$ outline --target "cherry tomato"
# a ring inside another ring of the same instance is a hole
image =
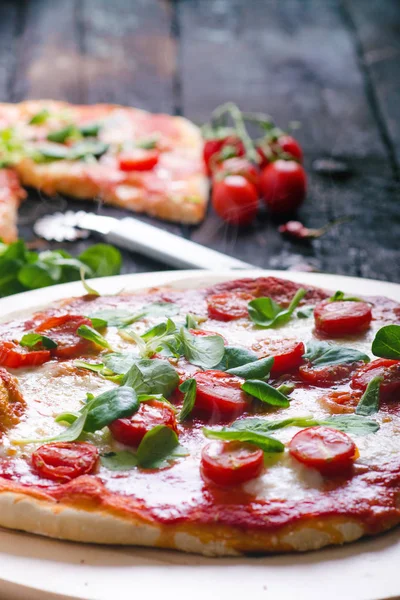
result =
[[[333,390],[318,400],[320,404],[334,414],[345,414],[354,413],[356,407],[361,399],[362,393],[357,391],[347,391]]]
[[[334,365],[315,367],[308,363],[299,367],[299,374],[302,380],[312,385],[319,387],[329,387],[337,383],[342,383],[348,381],[351,373],[357,369],[363,363],[359,362]]]
[[[241,414],[248,408],[249,404],[248,397],[241,389],[244,380],[237,376],[214,370],[196,372],[193,376],[197,384],[197,389],[195,405],[196,409],[212,417],[216,421],[220,419],[235,418]]]
[[[171,407],[164,402],[156,400],[152,400],[148,402],[142,402],[138,411],[131,418],[126,418],[118,419],[109,424],[109,428],[114,438],[121,443],[131,446],[138,446],[145,434],[157,425],[164,425],[172,429],[177,433],[177,426],[175,414]]]
[[[300,163],[303,162],[303,152],[301,147],[297,140],[290,135],[284,134],[279,137],[276,144],[284,153],[288,154]]]
[[[323,426],[317,426],[302,430],[293,437],[289,445],[289,452],[296,459],[309,467],[317,469],[323,474],[336,474],[345,472],[351,467],[354,461],[358,456],[357,448],[352,439],[346,434],[338,430]]]
[[[354,389],[358,389],[364,392],[370,380],[376,377],[384,377],[380,385],[380,398],[386,401],[398,400],[400,397],[400,361],[379,358],[361,367],[353,376],[351,386]]]
[[[36,472],[42,477],[56,481],[62,482],[66,482],[85,474],[92,472],[98,458],[98,450],[93,444],[78,442],[55,442],[43,445],[36,450],[32,455],[32,464]]]
[[[157,165],[159,158],[159,150],[151,150],[140,148],[134,148],[134,149],[121,152],[118,156],[118,161],[119,169],[126,172],[135,171],[148,171],[153,169]]]
[[[326,300],[318,303],[314,310],[315,327],[318,332],[333,337],[356,334],[365,331],[370,325],[372,318],[371,308],[366,302],[352,301],[342,301],[332,302]]]
[[[293,212],[297,210],[304,200],[306,193],[306,174],[302,166],[295,161],[277,160],[268,165],[261,171],[260,182],[261,192],[265,202],[271,213],[279,215]]]
[[[288,372],[298,367],[304,362],[302,357],[305,353],[305,348],[303,343],[296,340],[284,339],[265,339],[253,344],[252,349],[259,354],[260,357],[265,357],[274,356],[274,362],[271,371],[272,376]]]
[[[258,189],[259,183],[259,169],[245,158],[238,157],[235,157],[222,161],[218,166],[215,173],[215,180],[220,180],[224,178],[228,175],[240,175],[246,179]]]
[[[248,481],[260,475],[263,469],[264,461],[263,451],[255,446],[238,442],[231,442],[213,441],[202,449],[201,466],[201,472],[204,478],[218,485],[225,486],[238,485]]]
[[[207,298],[208,314],[210,318],[222,321],[229,321],[241,318],[248,317],[248,311],[247,307],[249,302],[254,299],[254,296],[246,292],[226,292],[224,293],[211,295]]]
[[[12,341],[0,342],[0,365],[1,365],[11,368],[16,368],[33,366],[37,366],[43,364],[51,359],[51,354],[49,350],[39,350],[31,351],[27,348],[21,346],[17,343]]]
[[[258,207],[258,194],[255,186],[241,175],[230,175],[219,181],[214,181],[212,192],[212,203],[215,211],[221,218],[230,224],[235,225],[246,225],[253,221],[257,213]]]
[[[218,163],[224,159],[220,156],[224,148],[232,151],[232,156],[243,156],[245,153],[243,142],[234,135],[223,138],[206,140],[204,146],[203,153],[203,157],[209,176],[218,165]]]
[[[266,141],[256,148],[260,158],[260,167],[261,169],[268,165],[273,160],[281,157],[282,153],[289,155],[298,162],[303,163],[303,152],[301,146],[292,136],[283,133],[277,140],[270,142]]]
[[[44,333],[57,343],[57,348],[51,351],[54,356],[64,359],[74,357],[86,352],[91,346],[91,342],[81,337],[76,333],[78,328],[82,325],[86,325],[91,326],[91,320],[83,316],[66,314],[67,315],[53,316],[48,318],[36,327],[35,331],[39,333]]]

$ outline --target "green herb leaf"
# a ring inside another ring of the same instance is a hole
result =
[[[78,129],[80,133],[83,137],[96,137],[99,133],[102,126],[102,124],[97,122],[90,122],[80,126]]]
[[[369,362],[370,358],[365,354],[355,349],[348,348],[341,346],[331,344],[327,342],[313,341],[307,342],[307,351],[303,356],[303,358],[309,360],[315,367],[357,362],[358,361]]]
[[[296,293],[287,309],[283,308],[268,297],[263,297],[257,298],[249,302],[248,309],[250,319],[257,325],[264,328],[277,327],[284,325],[289,321],[294,311],[307,292],[304,288],[300,288]]]
[[[114,309],[106,309],[97,311],[93,313],[88,317],[91,319],[100,319],[106,322],[107,326],[114,327],[124,327],[128,325],[137,320],[137,315],[132,315],[132,313],[126,310],[122,309],[112,308]],[[141,312],[139,318],[144,315]]]
[[[276,389],[280,392],[286,396],[293,392],[296,386],[292,383],[288,383],[290,384],[283,384],[279,385]]]
[[[96,158],[100,157],[108,151],[109,145],[100,141],[94,140],[85,140],[75,144],[70,148],[69,155],[69,160],[79,160],[92,156]]]
[[[50,111],[48,109],[44,108],[38,112],[34,115],[31,118],[28,122],[28,124],[33,125],[40,125],[46,122],[50,115]]]
[[[277,440],[261,433],[245,429],[241,430],[232,428],[225,427],[220,430],[215,430],[207,428],[203,428],[203,433],[206,438],[230,441],[239,441],[253,444],[260,448],[265,452],[272,453],[278,453],[283,452],[285,448],[284,444]]]
[[[34,157],[36,162],[43,162],[59,160],[68,160],[70,152],[67,146],[58,145],[42,144],[37,147],[37,153]]]
[[[121,386],[107,391],[91,400],[82,408],[82,413],[86,415],[86,419],[84,425],[85,432],[94,432],[101,429],[110,424],[113,420],[131,416],[138,411],[140,405],[135,391],[131,387]]]
[[[356,408],[355,413],[358,415],[369,416],[379,411],[380,399],[380,385],[383,380],[383,377],[374,377],[369,383]]]
[[[65,127],[61,128],[61,129],[50,132],[47,136],[47,140],[53,142],[62,144],[66,142],[69,138],[79,136],[79,132],[74,125],[70,124]]]
[[[350,434],[363,436],[378,431],[380,427],[376,421],[352,414],[344,415],[335,416],[319,422],[320,425],[326,425]]]
[[[341,291],[336,291],[334,295],[333,296],[329,298],[329,302],[344,301],[361,301],[361,299],[357,297],[353,297],[347,296]]]
[[[132,353],[118,353],[114,352],[106,355],[102,358],[105,366],[110,370],[115,373],[125,375],[134,364],[137,364],[140,359],[136,354]]]
[[[137,458],[135,453],[128,451],[120,451],[118,452],[111,452],[101,455],[100,458],[101,464],[108,469],[112,471],[124,471],[131,470],[137,467]]]
[[[292,426],[303,428],[314,426],[320,424],[317,420],[310,416],[303,417],[294,417],[276,421],[272,421],[268,419],[252,418],[241,419],[234,422],[230,427],[232,429],[243,431],[243,430],[263,434],[279,429]]]
[[[298,310],[296,314],[297,318],[304,319],[306,319],[312,317],[314,312],[314,306],[304,306]]]
[[[90,318],[93,328],[97,330],[101,329],[105,329],[108,325],[107,321],[103,319],[95,317]]]
[[[122,261],[121,253],[115,247],[105,244],[96,244],[87,249],[78,256],[79,260],[91,269],[93,277],[103,277],[116,275],[120,272]]]
[[[241,387],[242,390],[264,403],[274,406],[285,408],[289,407],[290,403],[287,397],[275,388],[264,381],[254,380],[247,380]]]
[[[175,432],[167,426],[162,425],[158,425],[145,434],[137,450],[136,454],[138,465],[143,468],[160,468],[168,465],[172,461],[177,459],[178,457],[188,455],[187,451],[179,446],[179,441]]]
[[[196,398],[197,384],[195,379],[190,378],[185,381],[179,386],[179,390],[185,394],[183,402],[182,408],[179,415],[179,422],[185,421],[190,415],[194,407]]]
[[[244,365],[258,360],[258,355],[254,352],[245,348],[232,346],[225,346],[224,353],[222,359],[219,364],[215,366],[215,370],[226,371],[234,368],[243,366]]]
[[[221,361],[224,354],[224,342],[222,337],[218,335],[202,336],[194,336],[186,329],[182,327],[180,331],[180,335],[179,337],[183,347],[183,353],[186,359],[193,364],[205,369],[210,369],[216,365]]]
[[[87,325],[81,325],[77,330],[77,334],[81,337],[90,341],[104,348],[111,349],[110,345],[106,339],[97,331],[93,328]]]
[[[179,377],[176,371],[167,360],[155,359],[138,359],[127,372],[122,381],[123,385],[127,385],[133,387],[138,394],[160,394],[168,398],[179,384]]]
[[[227,373],[235,375],[243,378],[247,380],[250,379],[254,379],[261,380],[269,377],[271,369],[273,365],[274,359],[273,357],[267,357],[246,364],[238,367],[232,368],[227,370]]]
[[[97,373],[103,374],[105,370],[108,371],[111,376],[113,372],[109,370],[105,369],[105,367],[103,363],[91,363],[81,360],[74,360],[74,365],[80,368],[86,369]]]
[[[24,335],[19,342],[21,346],[30,348],[34,348],[39,345],[43,346],[44,348],[51,349],[57,348],[57,343],[48,337],[47,336],[32,332]]]
[[[375,338],[372,344],[372,353],[376,356],[389,359],[400,360],[400,325],[388,325],[383,327],[376,333]]]

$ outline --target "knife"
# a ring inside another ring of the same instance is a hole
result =
[[[64,213],[56,213],[52,215],[47,215],[37,220],[33,227],[35,234],[47,240],[70,241],[86,236],[79,235],[79,230],[100,234],[107,242],[144,255],[177,268],[196,268],[214,271],[236,269],[253,269],[258,267],[201,245],[131,217],[119,219],[83,211],[74,212],[68,211]]]

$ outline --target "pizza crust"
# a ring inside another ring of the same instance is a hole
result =
[[[337,517],[305,520],[294,526],[281,528],[275,532],[249,531],[217,525],[200,526],[186,523],[177,525],[164,525],[154,522],[146,521],[133,516],[125,517],[94,507],[79,508],[62,502],[53,502],[35,498],[25,494],[5,491],[0,494],[0,526],[59,539],[87,543],[146,546],[167,549],[172,549],[209,556],[233,556],[256,553],[304,551],[316,550],[326,546],[348,543],[356,540],[368,533],[362,522],[353,518]],[[395,526],[392,522],[385,530]]]

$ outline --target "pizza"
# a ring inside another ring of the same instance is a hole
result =
[[[227,281],[202,289],[164,287],[106,296],[93,294],[66,299],[33,314],[26,314],[0,325],[0,526],[81,542],[144,545],[216,556],[313,550],[386,531],[400,522],[400,335],[400,304],[386,298],[360,298],[272,277]]]
[[[30,100],[17,104],[0,104],[0,164],[14,169],[21,185],[34,187],[49,195],[60,193],[79,199],[94,199],[126,209],[151,215],[165,220],[192,224],[200,222],[204,218],[208,197],[208,185],[202,156],[203,144],[200,130],[187,119],[163,114],[152,114],[142,110],[115,105],[100,104],[89,106],[72,105],[64,102],[41,100]],[[15,237],[15,196],[21,200],[23,192],[13,184],[3,186],[0,208],[0,236],[10,241]]]

